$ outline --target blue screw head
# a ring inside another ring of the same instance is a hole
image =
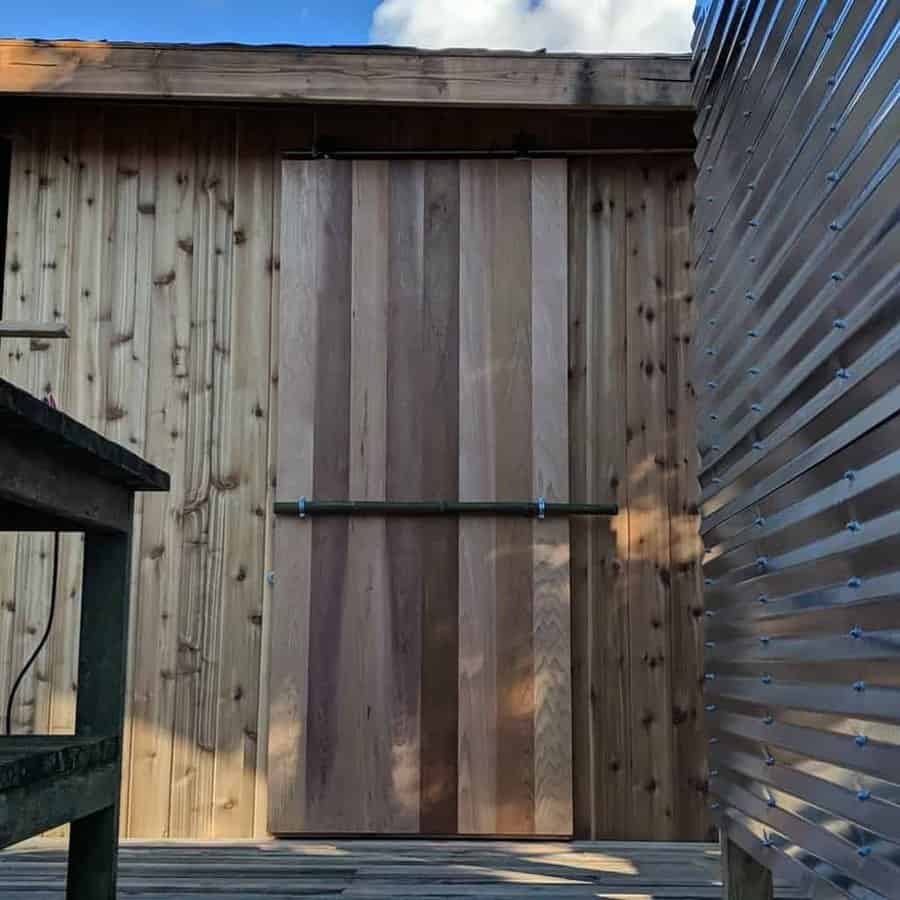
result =
[[[769,645],[770,641],[770,637],[766,635],[762,635],[764,636],[760,636],[759,641],[763,646]],[[767,676],[770,682],[771,678]],[[768,681],[765,683],[769,683]]]
[[[770,767],[774,765],[776,761],[774,757],[770,755],[768,755],[765,759],[765,764]]]
[[[848,579],[847,586],[851,588],[858,588],[862,586],[862,578],[854,576]]]
[[[862,789],[857,792],[857,799],[863,802],[869,800],[871,796],[870,792],[866,789]]]
[[[755,527],[763,527],[765,524],[765,518],[762,516],[757,516],[753,523]]]
[[[767,798],[767,806],[771,808],[777,807],[777,803],[775,798],[771,796]]]
[[[834,320],[833,325],[834,329],[843,330],[847,328],[847,321],[841,318],[839,318]]]
[[[759,556],[756,560],[756,564],[758,568],[764,570],[768,568],[769,562],[768,557],[764,556]]]
[[[843,380],[847,380],[851,377],[851,373],[849,369],[841,368],[836,371],[835,376],[839,379]]]
[[[860,680],[853,683],[853,690],[859,693],[865,691],[866,686],[865,682]]]
[[[849,633],[852,638],[856,639],[860,639],[863,633],[861,628],[858,626],[854,626]]]
[[[771,714],[767,714],[762,720],[765,725],[770,725],[774,723],[774,718]]]
[[[857,849],[857,854],[861,857],[865,858],[871,855],[872,849],[868,846],[862,846]]]
[[[866,746],[868,740],[865,735],[860,734],[855,737],[855,742],[857,746],[862,747]]]
[[[758,413],[762,413],[762,406],[758,403],[753,403],[750,407],[751,411]]]
[[[856,520],[853,520],[847,523],[847,530],[855,533],[861,531],[863,527],[860,522]]]
[[[772,676],[767,674],[763,676],[762,675],[761,681],[764,685],[768,685],[772,683]]]
[[[766,604],[770,601],[768,595],[764,594],[761,594],[757,596],[757,601],[762,604]]]

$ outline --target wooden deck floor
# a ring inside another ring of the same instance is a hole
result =
[[[257,900],[285,900],[298,897],[343,898],[535,898],[539,900],[574,900],[578,898],[609,898],[613,900],[702,900],[720,897],[718,847],[705,844],[658,844],[437,841],[302,841],[209,843],[124,843],[121,852],[119,895],[130,900]],[[0,896],[6,900],[62,900],[66,847],[59,842],[35,841],[0,853]],[[799,898],[797,891],[781,889],[778,897]]]

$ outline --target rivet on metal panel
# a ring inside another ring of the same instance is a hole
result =
[[[861,639],[863,632],[860,626],[855,626],[850,630],[849,634],[852,638],[857,639]]]
[[[743,114],[744,118],[748,118],[751,116],[752,112],[751,110],[745,110]]]
[[[708,681],[712,681],[716,679],[716,674],[713,672],[706,672],[708,673],[704,673],[704,679]]]
[[[714,810],[718,810],[721,806],[720,802],[714,801],[709,804],[709,809]]]
[[[754,526],[759,527],[764,527],[765,523],[765,518],[762,516],[757,516],[754,521]]]
[[[713,617],[717,614],[717,610],[708,609],[710,610],[705,610],[705,616],[709,618]]]
[[[752,367],[748,370],[748,374],[751,376],[758,376],[760,373],[760,369],[756,367]]]
[[[761,681],[763,685],[768,685],[772,683],[772,675],[767,674],[761,677]]]
[[[757,557],[756,562],[757,567],[762,570],[767,570],[769,563],[768,557],[764,556]]]
[[[762,837],[762,842],[763,846],[769,848],[774,846],[774,841],[768,836]]]
[[[750,227],[758,227],[760,221],[756,218],[751,218],[748,223]]]
[[[764,450],[764,443],[757,441],[752,444],[752,449],[755,451],[760,451]]]
[[[826,177],[827,181],[832,182],[830,183],[835,183],[839,180],[840,176],[838,172],[833,170],[828,173]]]
[[[860,693],[865,691],[866,687],[866,683],[863,681],[855,681],[852,686],[854,691]]]
[[[755,329],[751,329],[747,331],[747,336],[751,338],[755,338],[759,336],[759,332]]]
[[[843,478],[851,482],[856,479],[856,471],[852,469],[849,469],[844,473]]]
[[[749,258],[749,262],[752,263],[756,263],[757,259],[757,257],[755,256],[750,256]]]
[[[772,725],[774,722],[774,716],[768,713],[762,720],[765,725]]]
[[[748,155],[752,155],[755,149],[753,145],[752,145],[747,148],[746,152]]]
[[[836,232],[842,230],[842,225],[835,221],[829,224],[829,230]]]
[[[838,271],[832,272],[830,277],[832,281],[839,282],[844,280],[845,276],[843,272]]]
[[[747,185],[747,190],[751,191],[755,189],[756,185],[755,186],[755,182],[749,182]]]
[[[834,122],[836,123],[832,123],[829,127],[829,131],[832,133],[836,133],[839,128],[839,122]]]
[[[706,202],[710,203],[714,202],[714,197],[712,196],[707,196],[706,198]]]
[[[706,229],[707,233],[711,234],[714,233],[715,230],[714,226],[710,226]]]
[[[714,390],[718,386],[716,381],[708,381],[707,380],[706,385],[710,390]]]
[[[762,604],[766,604],[770,601],[768,595],[764,594],[761,594],[757,596],[757,601]]]
[[[835,32],[833,28],[830,28],[826,33],[826,39],[831,40],[834,36]]]
[[[762,406],[758,403],[753,403],[750,407],[751,411],[758,413],[762,412]]]
[[[859,521],[855,520],[851,520],[846,526],[847,530],[853,532],[857,532],[861,531],[863,526]]]
[[[771,766],[775,765],[776,760],[773,756],[769,755],[765,758],[765,762],[767,766]]]
[[[849,380],[851,376],[850,370],[845,368],[840,368],[835,372],[835,377],[842,380]]]
[[[756,295],[752,291],[748,291],[745,293],[745,297],[748,301],[753,302],[757,299]]]
[[[704,580],[704,584],[707,586],[712,586],[715,582],[713,578],[709,577],[705,577]]]
[[[871,795],[870,791],[866,789],[862,789],[857,792],[857,799],[864,802],[870,799]]]
[[[862,747],[866,745],[868,741],[867,736],[860,734],[855,737],[855,742],[857,746]]]
[[[715,413],[710,413],[708,418],[712,421],[717,421],[719,416]]]
[[[716,704],[707,704],[705,707],[705,711],[710,713],[714,712],[718,709],[717,708]]]
[[[717,291],[718,290],[714,287],[710,287],[708,293],[711,295],[715,295]]]
[[[847,328],[847,321],[841,318],[839,318],[834,320],[833,325],[834,329],[843,330]]]
[[[857,576],[854,576],[848,579],[847,586],[851,588],[857,588],[861,587],[862,583],[862,579]]]
[[[708,165],[706,169],[707,173],[712,173],[713,169],[713,167],[712,165]]]
[[[834,86],[836,83],[836,78],[833,76],[829,76],[826,80],[826,84],[829,86]]]
[[[871,855],[872,849],[868,846],[862,846],[857,849],[857,854],[861,857],[865,858]]]
[[[713,452],[717,452],[721,450],[721,446],[718,444],[714,444],[710,447]]]
[[[767,807],[773,808],[777,806],[776,799],[771,795],[767,797]]]
[[[714,348],[706,348],[705,351],[705,355],[710,357],[714,357],[716,356],[716,352]]]
[[[716,257],[713,255],[708,257],[708,263],[711,264],[715,262]]]
[[[764,635],[759,637],[759,642],[765,646],[769,645],[771,639],[768,635]]]

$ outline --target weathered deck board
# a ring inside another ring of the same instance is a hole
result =
[[[531,897],[546,900],[615,897],[652,897],[658,900],[704,900],[721,896],[718,846],[708,844],[470,841],[320,841],[217,843],[126,843],[121,847],[119,887],[124,897],[163,900],[226,897],[230,900],[307,897],[378,898],[396,897],[485,898]],[[65,843],[47,840],[27,843],[0,855],[0,894],[9,900],[55,900],[61,898],[65,863]],[[776,896],[786,899],[803,896],[797,890],[779,884]]]

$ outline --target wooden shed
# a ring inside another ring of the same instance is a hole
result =
[[[2,340],[0,373],[172,473],[171,493],[144,497],[136,511],[123,832],[138,837],[230,838],[274,834],[553,835],[618,839],[693,840],[707,836],[694,390],[691,383],[693,147],[690,58],[677,56],[590,56],[369,48],[184,46],[0,40],[0,202],[3,319],[68,323],[70,341]],[[65,733],[73,727],[81,538],[66,534],[55,561],[51,535],[0,535],[0,698],[47,623],[54,563],[59,573],[53,636],[16,697],[15,731]],[[617,502],[615,518],[277,518],[274,503],[312,500]]]

